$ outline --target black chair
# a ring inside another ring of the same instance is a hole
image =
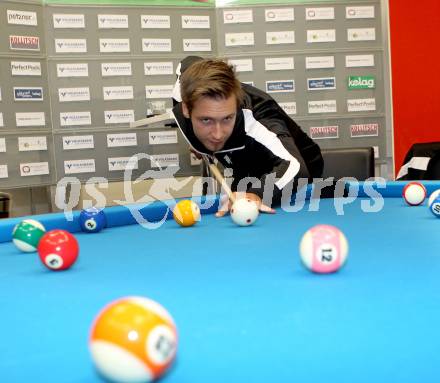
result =
[[[324,166],[322,178],[334,177],[335,181],[344,177],[351,177],[355,178],[359,181],[363,181],[375,175],[374,150],[372,147],[364,147],[360,148],[349,148],[327,149],[323,149],[321,150],[324,162]]]

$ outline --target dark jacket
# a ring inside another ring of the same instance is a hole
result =
[[[288,187],[295,191],[298,178],[305,178],[310,179],[322,176],[323,162],[319,146],[303,132],[299,126],[287,115],[274,99],[264,92],[247,84],[242,84],[245,96],[242,108],[238,111],[235,125],[232,133],[222,150],[214,153],[207,150],[194,134],[191,121],[183,116],[181,103],[176,104],[173,110],[174,118],[183,135],[194,150],[202,154],[215,158],[226,168],[232,169],[233,175],[233,181],[231,187],[232,191],[245,191],[259,195],[269,205],[280,203],[282,189]],[[254,177],[260,180],[260,185],[247,185],[238,187],[240,181],[246,177]],[[274,172],[276,177],[274,188],[266,176]],[[264,195],[266,183],[268,187],[267,193],[274,192],[272,200],[268,200],[269,194]]]

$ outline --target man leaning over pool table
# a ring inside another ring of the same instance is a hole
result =
[[[261,212],[274,213],[273,207],[281,202],[282,190],[288,187],[291,192],[296,192],[299,178],[310,180],[322,176],[323,160],[319,146],[288,116],[272,97],[251,85],[240,83],[232,67],[221,59],[205,59],[195,56],[189,56],[182,61],[178,68],[177,92],[173,96],[178,102],[172,111],[176,123],[195,154],[220,162],[224,167],[232,170],[231,190],[256,202]],[[229,200],[224,200],[216,216],[223,216],[230,208]]]

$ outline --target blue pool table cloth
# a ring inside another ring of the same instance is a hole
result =
[[[333,199],[321,200],[319,211],[308,211],[308,205],[294,214],[278,209],[276,215],[261,215],[253,227],[236,227],[228,217],[214,218],[212,207],[196,226],[181,228],[172,219],[156,230],[147,230],[132,222],[126,207],[106,208],[111,227],[98,234],[75,233],[80,245],[80,257],[69,271],[53,272],[43,267],[36,254],[20,253],[9,240],[11,229],[19,219],[0,220],[0,291],[1,307],[0,378],[2,382],[102,382],[94,369],[88,350],[88,338],[93,318],[109,302],[125,296],[143,296],[158,301],[172,314],[178,328],[179,342],[176,362],[161,381],[165,383],[294,382],[303,383],[334,382],[343,383],[404,382],[440,382],[440,250],[438,238],[440,221],[431,214],[426,206],[408,207],[400,196],[402,183],[390,183],[381,192],[384,197],[384,208],[378,213],[363,213],[360,198],[344,207],[345,215],[336,215]],[[303,233],[315,224],[337,225],[345,234],[350,245],[347,265],[334,275],[318,275],[307,271],[300,262],[298,246]],[[65,227],[76,233],[78,213],[72,223],[65,222],[63,214],[52,214],[36,217],[50,228]],[[429,191],[440,188],[440,183],[426,183]]]

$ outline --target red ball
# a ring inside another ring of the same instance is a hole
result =
[[[75,237],[70,233],[64,230],[60,230],[56,229],[48,232],[41,237],[38,247],[38,253],[41,260],[45,266],[52,270],[56,271],[68,269],[77,259],[79,251],[79,246]]]

